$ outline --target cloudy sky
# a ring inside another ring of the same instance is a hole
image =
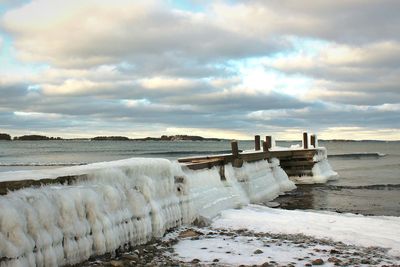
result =
[[[166,0],[162,1],[104,0],[0,0],[0,131],[16,135],[33,133],[67,137],[80,137],[98,135],[122,135],[132,137],[159,136],[163,134],[192,134],[212,137],[235,138],[249,138],[255,134],[272,134],[281,139],[299,139],[302,131],[306,130],[318,133],[323,138],[382,139],[391,140],[400,139],[400,0],[354,0],[342,1],[320,0],[286,0],[200,1]]]

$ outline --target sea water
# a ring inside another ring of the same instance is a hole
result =
[[[299,185],[297,190],[287,197],[282,197],[277,200],[286,208],[318,209],[374,215],[391,215],[400,216],[400,142],[383,142],[369,141],[365,142],[321,141],[319,145],[327,148],[330,163],[332,167],[339,175],[339,179],[325,184],[305,185]],[[173,160],[181,157],[225,153],[230,152],[230,141],[224,141],[91,141],[78,140],[74,141],[0,141],[0,172],[5,171],[53,168],[62,166],[75,165],[137,157],[159,157]],[[239,141],[239,149],[243,150],[252,149],[254,145],[253,141]],[[287,147],[298,144],[298,142],[278,142],[279,146]]]

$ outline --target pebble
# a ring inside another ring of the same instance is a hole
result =
[[[254,251],[253,254],[260,254],[264,253],[262,250],[258,249]]]
[[[323,260],[319,258],[320,259],[316,259],[311,262],[312,265],[323,265],[324,263],[324,261]]]

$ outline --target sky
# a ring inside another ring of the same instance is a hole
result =
[[[0,131],[13,135],[38,134],[66,137],[86,137],[102,135],[120,135],[134,138],[139,137],[184,134],[224,138],[249,139],[255,134],[272,135],[279,139],[300,139],[303,131],[313,132],[323,139],[365,139],[400,140],[400,15],[400,0],[354,0],[342,1],[320,0],[224,0],[209,1],[191,0],[138,1],[128,0],[0,0]]]

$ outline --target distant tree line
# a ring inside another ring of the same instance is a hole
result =
[[[99,136],[91,138],[69,139],[64,139],[60,137],[50,137],[42,135],[30,135],[16,136],[13,138],[8,134],[4,133],[0,133],[0,140],[5,140],[9,141],[13,140],[18,141],[36,141],[59,140],[81,140],[106,141],[127,141],[131,140],[136,141],[182,141],[180,140],[187,141],[219,141],[222,139],[214,138],[205,138],[200,136],[182,135],[173,135],[171,136],[163,135],[160,137],[150,137],[133,139],[123,136]]]
[[[10,141],[11,140],[11,136],[8,134],[4,133],[0,133],[0,140],[5,140]]]

